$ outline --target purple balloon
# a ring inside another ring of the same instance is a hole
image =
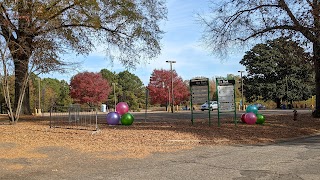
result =
[[[257,117],[255,113],[251,112],[247,113],[246,113],[244,117],[246,123],[251,125],[256,123],[257,119]]]
[[[120,114],[116,112],[109,112],[107,115],[106,119],[108,124],[111,125],[118,125],[120,121]]]
[[[125,102],[119,102],[116,106],[116,112],[117,112],[121,115],[122,115],[128,112],[129,111],[129,107],[127,103]]]

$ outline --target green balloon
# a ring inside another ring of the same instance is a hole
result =
[[[132,124],[134,120],[133,114],[132,116],[130,113],[126,113],[122,115],[121,118],[121,124],[123,125],[127,125],[127,126]]]
[[[265,118],[262,114],[258,114],[256,115],[257,119],[256,124],[263,124],[265,122]]]

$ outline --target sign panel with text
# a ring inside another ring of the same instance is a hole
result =
[[[218,79],[217,77],[216,82],[216,87],[218,103],[218,123],[220,127],[220,114],[223,113],[234,112],[234,119],[236,125],[236,114],[235,95],[235,80],[231,79],[232,80],[224,79]]]
[[[190,89],[190,95],[191,95],[190,99],[191,103],[191,111],[192,119],[191,117],[192,125],[194,120],[193,115],[193,104],[202,104],[210,101],[209,98],[209,79],[207,78],[197,78],[195,79],[191,79],[189,83]],[[209,126],[210,124],[210,107],[208,111],[209,115]]]

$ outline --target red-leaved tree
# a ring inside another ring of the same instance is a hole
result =
[[[171,87],[171,71],[169,70],[160,69],[160,70],[155,69],[152,73],[150,79],[150,81],[148,85],[149,93],[151,101],[151,104],[154,104],[167,105],[169,101],[172,102]],[[182,78],[178,76],[175,70],[174,69],[172,74],[173,80],[173,84],[174,104],[177,105],[184,101],[188,101],[190,93],[186,84],[184,84]]]
[[[99,73],[87,72],[83,72],[85,73],[80,73],[72,77],[70,85],[70,96],[74,99],[81,104],[87,103],[89,106],[97,105],[102,102],[106,101],[111,89],[107,80],[103,78],[101,74]]]

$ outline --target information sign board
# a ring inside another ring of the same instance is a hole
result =
[[[218,86],[218,93],[219,105],[220,111],[231,111],[235,110],[234,95],[234,90],[233,86]]]
[[[208,87],[209,83],[207,78],[205,79],[194,79],[190,80],[190,84],[191,92],[192,102],[196,104],[202,103],[206,103],[204,102],[208,101]]]
[[[192,125],[194,120],[193,113],[193,104],[202,104],[209,101],[209,79],[207,78],[202,78],[200,79],[191,79],[189,83],[190,87],[191,101],[191,116]],[[210,117],[210,110],[208,111],[209,119],[209,127],[211,122]]]
[[[234,112],[234,118],[235,124],[237,123],[236,120],[236,116],[235,97],[235,89],[234,91],[235,80],[221,79],[216,78],[216,86],[218,102],[218,123],[220,127],[220,113],[227,112]]]

